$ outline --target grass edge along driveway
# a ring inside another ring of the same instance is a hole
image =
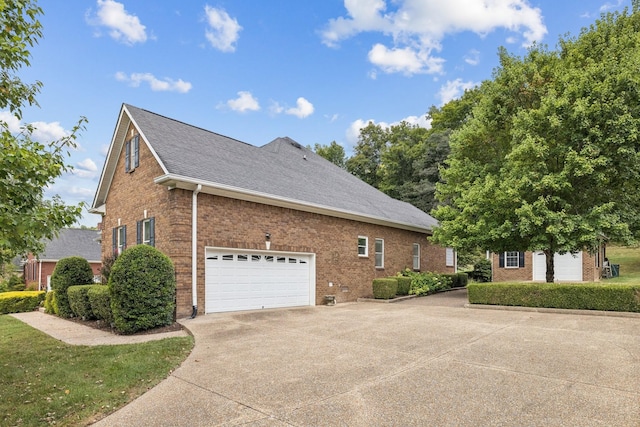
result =
[[[186,359],[193,347],[193,336],[170,338],[137,344],[93,346],[76,346],[63,343],[39,331],[8,315],[0,315],[0,410],[0,424],[29,426],[42,425],[87,425],[118,409],[153,387],[165,378]]]

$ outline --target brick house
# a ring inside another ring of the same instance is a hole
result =
[[[50,280],[58,260],[73,256],[79,256],[87,259],[92,268],[95,279],[93,281],[99,281],[101,262],[101,246],[98,231],[89,229],[75,229],[74,228],[61,230],[58,237],[45,242],[45,249],[40,255],[29,254],[23,261],[23,276],[27,285],[35,283],[38,290],[50,290]]]
[[[103,227],[102,252],[104,256],[118,253],[134,244],[152,244],[171,258],[176,268],[178,317],[213,312],[324,304],[326,295],[334,295],[338,303],[372,295],[372,279],[393,275],[406,267],[424,271],[455,272],[454,255],[451,250],[432,245],[426,240],[437,220],[409,204],[393,199],[288,138],[278,138],[261,148],[125,104],[121,109],[91,210],[101,215]]]
[[[501,253],[493,253],[491,257],[493,282],[519,281],[546,281],[546,256],[541,252],[528,252],[509,251]],[[605,255],[605,249],[604,245],[594,254],[585,251],[581,251],[574,254],[568,253],[560,255],[556,253],[554,257],[554,274],[556,282],[588,282],[601,280],[603,262]]]

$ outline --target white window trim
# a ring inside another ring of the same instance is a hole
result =
[[[150,229],[151,225],[151,220],[152,219],[149,218],[142,220],[141,228],[142,236],[141,240],[142,244],[149,245],[151,244],[151,241],[150,232],[148,236],[147,233],[146,227],[148,224]]]
[[[449,247],[447,247],[445,256],[446,260],[445,261],[446,267],[455,267],[455,252],[453,248]]]
[[[515,269],[520,268],[519,265],[520,265],[519,258],[519,252],[517,251],[506,251],[504,254],[504,262],[505,268],[511,269]],[[508,260],[514,258],[514,257],[508,255],[509,253],[513,254],[514,253],[516,254],[515,257],[515,265],[509,265],[509,264]]]
[[[375,255],[375,268],[382,269],[384,268],[384,239],[378,238],[376,238],[375,241],[374,249]],[[377,243],[380,242],[382,250],[379,253],[377,250]],[[380,253],[380,265],[378,265],[378,256]]]
[[[414,243],[413,246],[413,270],[420,270],[421,249],[420,244],[418,243]],[[416,252],[416,247],[417,249],[417,255]]]
[[[361,257],[368,257],[368,237],[364,236],[358,236],[358,256]],[[365,240],[364,247],[364,254],[360,254],[360,248],[362,247],[360,244],[360,239],[364,239]]]

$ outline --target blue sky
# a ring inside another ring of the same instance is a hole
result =
[[[386,126],[405,120],[428,127],[424,115],[432,105],[439,106],[460,95],[463,90],[491,77],[492,70],[496,67],[498,46],[504,46],[513,54],[522,55],[533,41],[555,47],[559,35],[576,35],[604,12],[630,7],[630,0],[324,0],[320,1],[272,0],[181,1],[177,0],[40,0],[44,36],[33,50],[31,65],[19,74],[25,82],[41,81],[45,85],[38,99],[40,107],[25,109],[23,120],[37,127],[37,137],[45,141],[65,135],[82,115],[90,120],[69,160],[76,170],[56,181],[46,194],[59,194],[69,205],[83,201],[91,205],[122,102],[127,103],[259,146],[286,135],[304,145],[327,144],[335,140],[350,153],[357,140],[358,129],[370,121]],[[100,217],[86,213],[80,223],[94,227]],[[15,130],[21,125],[3,111],[0,115]]]

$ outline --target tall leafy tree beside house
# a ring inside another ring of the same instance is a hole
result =
[[[314,152],[322,157],[327,160],[344,169],[346,168],[346,163],[347,157],[344,148],[335,141],[333,141],[327,146],[316,143],[314,147]]]
[[[45,190],[57,178],[72,168],[67,164],[68,150],[75,146],[76,133],[83,127],[85,120],[81,119],[69,136],[44,144],[33,139],[33,126],[27,125],[17,134],[11,131],[7,122],[0,119],[0,266],[6,264],[15,256],[29,252],[37,253],[44,249],[42,240],[53,238],[60,229],[72,225],[81,214],[81,206],[68,206],[57,196],[50,199],[45,198]],[[44,12],[33,0],[2,0],[0,6],[0,109],[8,109],[18,120],[22,119],[22,108],[37,105],[36,96],[42,86],[41,82],[23,83],[18,74],[23,67],[30,65],[30,50],[42,36],[42,27],[38,17]]]
[[[436,194],[441,204],[432,214],[441,222],[434,234],[435,241],[459,248],[482,247],[497,252],[508,250],[541,250],[547,255],[546,280],[551,283],[554,277],[553,254],[571,252],[596,247],[604,236],[628,242],[640,233],[637,213],[640,207],[640,122],[640,76],[637,72],[640,61],[640,17],[638,1],[634,1],[633,12],[612,13],[605,15],[575,38],[562,39],[554,52],[540,46],[533,46],[523,59],[500,50],[500,66],[495,72],[493,80],[482,83],[471,117],[451,137],[451,154]]]

